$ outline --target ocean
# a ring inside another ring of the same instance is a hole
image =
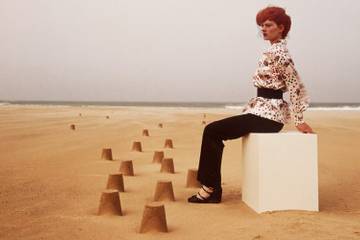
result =
[[[87,101],[0,101],[0,106],[5,105],[51,105],[58,106],[56,105],[65,106],[140,106],[163,107],[177,107],[200,108],[219,108],[238,109],[242,109],[246,102],[141,102],[137,102],[104,101],[95,102]],[[310,103],[308,110],[360,110],[360,103]]]

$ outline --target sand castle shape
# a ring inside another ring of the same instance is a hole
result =
[[[134,141],[132,147],[132,151],[137,151],[142,152],[142,149],[141,142],[137,141]]]
[[[164,152],[162,151],[155,151],[153,157],[153,163],[161,163],[164,157]]]
[[[101,196],[100,203],[98,211],[98,215],[122,215],[121,203],[120,202],[119,192],[117,190],[113,190],[111,189],[109,190],[105,190],[103,191]]]
[[[142,135],[145,136],[149,136],[149,132],[148,129],[143,129]]]
[[[165,209],[164,204],[158,203],[149,203],[145,205],[142,219],[139,231],[139,233],[143,233],[151,231],[164,232],[168,232],[168,229],[166,219]]]
[[[120,192],[124,192],[124,185],[123,174],[121,173],[113,173],[115,174],[110,174],[108,177],[107,187],[105,188],[109,189],[113,189],[116,190]]]
[[[113,160],[112,151],[112,149],[110,148],[103,148],[102,150],[101,159],[108,160]]]
[[[172,139],[166,139],[164,144],[164,148],[173,148],[173,144]]]
[[[164,158],[161,163],[161,167],[160,172],[175,173],[174,169],[174,165],[173,160],[172,158]]]
[[[172,183],[171,181],[163,180],[159,180],[157,183],[154,195],[154,201],[165,201],[163,200],[175,201],[175,200]]]
[[[124,176],[134,176],[134,173],[132,160],[125,160],[121,161],[119,172],[120,171]]]
[[[187,188],[196,188],[201,187],[201,184],[197,179],[198,170],[196,169],[188,169],[186,185]]]

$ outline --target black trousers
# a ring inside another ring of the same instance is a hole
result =
[[[224,145],[222,140],[226,140],[239,138],[251,132],[267,133],[278,132],[283,128],[284,124],[276,121],[258,116],[250,113],[233,116],[212,122],[206,125],[203,132],[200,156],[197,179],[200,183],[209,187],[218,188],[221,186],[221,162]]]

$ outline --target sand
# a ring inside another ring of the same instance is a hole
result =
[[[241,138],[224,142],[225,146],[222,163],[223,201],[219,204],[203,205],[189,204],[186,199],[196,192],[197,188],[185,188],[188,168],[197,168],[204,125],[201,122],[205,113],[208,122],[239,114],[238,109],[143,107],[111,107],[93,106],[89,107],[4,105],[0,109],[0,239],[360,239],[360,111],[305,111],[305,119],[318,135],[319,145],[319,212],[299,211],[277,211],[258,214],[241,201]],[[138,233],[145,204],[152,202],[157,180],[171,180],[176,201],[164,202],[169,232]],[[119,193],[123,216],[97,216],[101,193],[106,187],[108,175],[118,171],[121,160],[133,160],[135,176],[124,176],[125,192]],[[174,159],[175,174],[160,173],[160,165],[151,162],[155,150],[165,151],[165,156]],[[108,147],[112,149],[114,161],[101,160],[101,150]],[[134,141],[141,141],[143,152],[132,152],[131,148]],[[164,149],[164,140],[171,137],[175,149]],[[292,124],[287,124],[282,131],[296,130]],[[149,137],[142,136],[143,129],[149,129]],[[76,130],[70,130],[70,124],[75,124]],[[160,122],[164,124],[163,128],[157,127]]]

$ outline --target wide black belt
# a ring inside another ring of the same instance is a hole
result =
[[[278,90],[267,88],[257,88],[257,96],[264,97],[264,98],[268,98],[283,99],[283,94],[282,90],[278,89]]]

